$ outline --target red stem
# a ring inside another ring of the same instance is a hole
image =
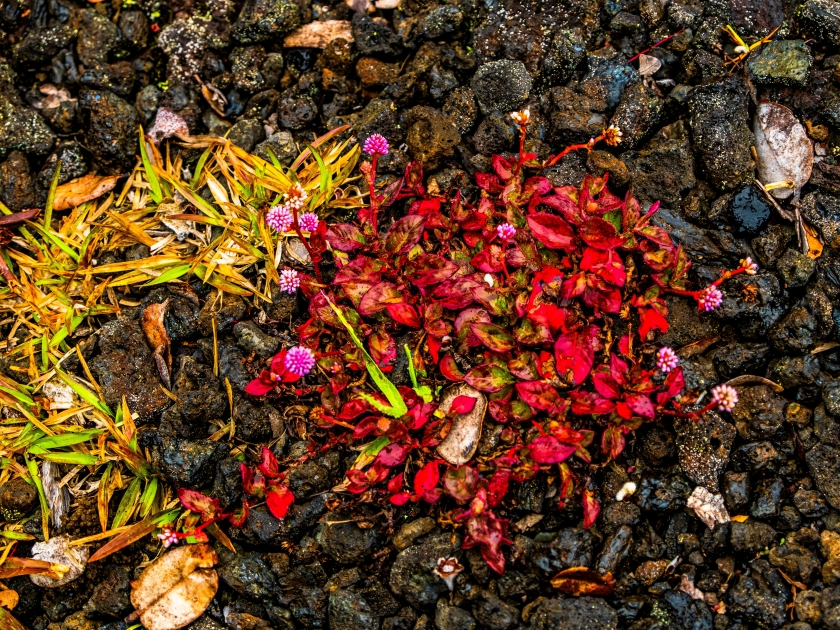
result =
[[[323,281],[319,265],[313,252],[308,242],[308,239],[304,238],[299,226],[298,217],[298,210],[294,206],[293,211],[294,224],[293,226],[296,234],[303,244],[313,264],[317,279],[320,284],[323,284]]]
[[[378,222],[379,200],[375,192],[375,180],[379,154],[374,152],[368,181],[369,185],[369,191],[371,214],[371,225],[374,235],[378,235]]]
[[[642,51],[633,57],[628,60],[628,63],[631,63],[636,60],[642,55],[658,47],[674,38],[676,36],[683,32],[684,29],[681,29],[657,42],[649,48]]]

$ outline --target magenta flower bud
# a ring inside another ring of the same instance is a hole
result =
[[[368,154],[373,155],[387,155],[389,152],[389,144],[387,139],[383,136],[379,134],[373,134],[366,139],[363,146],[363,151]]]
[[[751,257],[747,257],[747,258],[740,261],[741,266],[748,275],[756,275],[759,268],[758,264],[752,261]]]
[[[515,227],[508,223],[504,223],[497,226],[496,229],[497,234],[502,241],[507,241],[511,239],[516,233]]]
[[[308,212],[303,214],[299,218],[299,223],[301,230],[312,232],[316,230],[319,223],[319,218],[317,214]]]
[[[711,285],[701,291],[698,297],[698,304],[701,310],[708,312],[714,310],[721,305],[724,296],[716,286]]]
[[[679,364],[679,359],[673,350],[669,347],[661,347],[657,354],[656,366],[660,371],[667,373],[673,370]]]
[[[164,527],[157,537],[162,543],[165,548],[168,548],[172,545],[178,543],[179,539],[176,532],[172,529],[168,527]]]
[[[315,364],[315,356],[311,350],[302,346],[298,346],[288,350],[284,363],[285,367],[288,371],[301,377],[306,375],[311,371]]]
[[[285,269],[280,274],[279,283],[279,287],[284,293],[293,294],[300,287],[300,280],[298,272],[292,269]]]
[[[718,411],[724,411],[731,412],[738,401],[738,392],[732,387],[725,384],[715,386],[711,391],[712,400],[718,407]]]
[[[276,205],[269,210],[266,217],[266,222],[269,227],[276,231],[281,233],[289,231],[293,222],[293,216],[292,214],[285,205]]]

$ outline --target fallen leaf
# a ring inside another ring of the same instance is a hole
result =
[[[809,354],[815,354],[830,350],[840,346],[840,343],[834,342],[826,342],[828,343],[821,344],[814,348]]]
[[[703,521],[712,531],[717,524],[721,524],[729,522],[730,518],[725,506],[722,495],[718,494],[713,494],[701,486],[697,486],[689,497],[686,503],[687,507],[694,510],[698,518]]]
[[[172,362],[170,341],[164,325],[164,318],[168,302],[168,298],[160,303],[149,304],[144,310],[141,323],[143,331],[149,344],[153,350],[156,364],[162,381],[167,388],[171,389],[170,378]]]
[[[690,358],[697,355],[701,355],[713,345],[722,339],[719,337],[710,337],[687,344],[676,351],[679,357],[685,359]]]
[[[26,630],[25,626],[22,625],[11,613],[0,607],[0,627],[4,630]]]
[[[465,396],[476,399],[476,403],[470,412],[463,414],[457,414],[453,419],[450,432],[437,448],[437,453],[452,466],[461,466],[470,460],[476,451],[481,433],[485,412],[487,408],[487,399],[482,393],[465,383],[461,383],[450,387],[444,391],[438,410],[444,414],[448,414],[455,400],[460,396]]]
[[[17,592],[13,590],[9,589],[0,590],[0,606],[9,610],[14,609],[17,605],[19,601],[19,596]]]
[[[10,579],[17,576],[41,574],[46,575],[55,579],[60,579],[70,569],[65,565],[57,564],[43,560],[38,560],[30,558],[26,558],[8,557],[0,567],[0,579]]]
[[[375,0],[375,7],[381,10],[394,9],[399,8],[401,0]]]
[[[741,375],[726,382],[726,384],[734,387],[746,385],[765,385],[771,387],[774,391],[779,392],[784,390],[783,386],[766,378],[755,375]]]
[[[731,517],[730,521],[742,523],[747,521],[750,517],[747,515],[738,515]]]
[[[520,520],[514,523],[515,529],[521,532],[524,532],[533,527],[541,521],[545,516],[541,514],[533,514],[533,513],[526,516]]]
[[[166,512],[160,512],[149,516],[119,534],[99,549],[90,557],[89,562],[94,562],[102,559],[124,548],[151,533],[160,526],[159,520]]]
[[[101,176],[90,173],[82,177],[72,180],[57,187],[53,208],[56,212],[75,208],[83,203],[97,198],[113,189],[122,175],[108,176]]]
[[[639,63],[639,74],[644,77],[650,76],[656,73],[662,67],[662,62],[657,57],[649,55],[641,54],[638,59]]]
[[[564,593],[574,596],[579,596],[583,595],[605,597],[613,593],[615,586],[615,580],[610,572],[602,575],[583,566],[567,568],[551,579],[551,585]]]
[[[808,243],[808,250],[807,254],[810,258],[815,259],[820,257],[823,251],[823,245],[815,229],[810,225],[803,221],[802,224]]]
[[[344,20],[327,20],[311,22],[295,30],[284,39],[283,44],[285,48],[292,48],[299,47],[324,49],[331,40],[342,38],[349,42],[354,42],[350,21]]]
[[[694,580],[693,576],[686,574],[682,574],[680,584],[677,589],[686,593],[694,599],[702,601],[704,600],[704,594],[694,584]]]
[[[35,543],[32,548],[32,555],[34,559],[49,562],[55,565],[62,565],[67,569],[58,579],[48,573],[31,575],[30,578],[36,585],[47,588],[53,588],[65,585],[79,577],[85,570],[89,554],[89,548],[85,546],[70,546],[68,539],[62,536],[52,537],[48,542]],[[55,572],[61,573],[62,567]]]
[[[173,630],[186,626],[202,615],[214,597],[218,588],[218,574],[213,568],[218,560],[216,553],[209,544],[179,546],[154,560],[143,572],[137,581],[132,583],[131,601],[138,613],[142,624],[148,630]]]
[[[779,104],[768,102],[760,102],[754,120],[755,147],[758,159],[759,179],[768,187],[772,184],[787,181],[793,182],[791,187],[773,188],[769,193],[780,200],[793,196],[798,201],[800,190],[810,178],[813,164],[813,146],[804,128],[790,109]]]

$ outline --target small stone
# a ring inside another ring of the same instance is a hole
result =
[[[835,45],[840,45],[840,5],[834,0],[808,0],[801,9],[801,21],[822,40]]]
[[[410,546],[414,540],[434,530],[436,526],[436,522],[431,517],[421,517],[403,525],[394,535],[393,540],[393,544],[398,550],[402,550]]]
[[[618,105],[624,92],[630,85],[639,81],[639,75],[634,65],[627,63],[625,58],[613,47],[608,46],[587,55],[588,72],[581,80],[579,87],[581,93],[593,99],[604,102],[607,108],[613,108]]]
[[[370,555],[379,542],[379,536],[375,528],[362,529],[357,522],[352,520],[355,513],[339,511],[328,512],[318,537],[323,550],[336,561],[345,564],[357,563],[363,558]]]
[[[620,129],[623,133],[620,147],[628,149],[633,149],[646,137],[652,132],[659,123],[664,113],[664,103],[654,91],[641,84],[637,84],[629,87],[625,90],[610,123]]]
[[[460,537],[451,533],[445,533],[440,535],[428,537],[422,544],[409,546],[398,554],[391,567],[389,584],[392,591],[416,607],[427,606],[435,603],[442,594],[450,592],[443,580],[433,572],[440,558],[460,557],[462,553]]]
[[[79,94],[79,104],[84,114],[85,124],[85,146],[89,149],[95,160],[107,173],[114,174],[126,172],[132,168],[136,161],[137,130],[139,123],[139,117],[135,108],[117,95],[110,92],[82,89]]]
[[[297,156],[299,152],[293,138],[292,134],[287,131],[278,131],[273,134],[263,141],[256,145],[254,153],[259,157],[270,163],[270,152],[283,166],[289,166]]]
[[[438,630],[475,630],[476,626],[475,620],[469,612],[461,608],[454,606],[449,606],[446,602],[445,598],[440,598],[437,603],[435,617],[435,624]]]
[[[425,106],[419,106],[409,110],[408,117],[410,125],[406,141],[412,156],[430,169],[436,169],[442,161],[454,155],[454,150],[461,139],[453,119],[432,108]]]
[[[585,41],[577,31],[566,29],[560,29],[553,36],[543,60],[543,79],[548,86],[562,85],[568,81],[574,71],[580,64],[586,56],[586,50]]]
[[[363,12],[356,12],[353,17],[351,26],[356,49],[361,55],[386,55],[393,56],[398,54],[401,49],[400,38],[391,28],[376,22]]]
[[[6,96],[0,94],[0,159],[5,158],[10,151],[17,150],[27,154],[43,156],[50,152],[55,142],[55,134],[46,124],[41,115],[34,109],[12,103]]]
[[[636,569],[634,573],[637,579],[641,582],[643,586],[650,586],[664,576],[669,563],[667,560],[653,560],[644,562]]]
[[[740,509],[749,503],[751,496],[751,486],[748,472],[741,472],[727,471],[724,475],[722,485],[722,492],[728,509],[734,512]]]
[[[54,588],[62,586],[78,578],[85,570],[89,553],[89,546],[69,546],[70,540],[62,536],[54,536],[47,542],[36,542],[32,547],[32,558],[67,566],[68,570],[59,580],[42,574],[30,576],[32,582],[41,587],[48,588]]]
[[[770,547],[778,539],[778,533],[771,527],[765,523],[753,519],[749,519],[743,522],[733,521],[730,525],[730,541],[733,551],[740,553],[756,554]]]
[[[741,234],[752,235],[760,233],[768,222],[772,214],[772,209],[763,193],[758,190],[755,185],[749,184],[742,187],[734,192],[728,205],[735,223]]]
[[[701,485],[713,493],[718,491],[718,478],[725,468],[736,432],[734,428],[715,412],[706,412],[702,422],[678,418],[675,423],[680,464],[687,476],[696,484]]]
[[[22,477],[14,477],[0,487],[0,513],[4,520],[11,522],[17,521],[26,514],[33,510],[38,503],[38,495],[35,486],[26,482]]]
[[[769,43],[761,48],[758,55],[750,56],[748,67],[756,83],[761,84],[777,84],[803,87],[807,86],[810,75],[813,59],[809,48],[803,40],[777,40]]]
[[[835,249],[840,248],[840,197],[826,192],[815,192],[807,194],[803,199],[800,208],[803,217],[820,232],[823,241],[827,246]]]
[[[753,497],[752,504],[750,508],[750,515],[756,518],[770,518],[778,515],[780,510],[780,504],[784,490],[784,483],[779,479],[767,479],[758,481],[753,490]]]
[[[795,249],[789,248],[778,261],[776,266],[787,286],[791,288],[797,288],[805,286],[810,279],[816,269],[817,264],[815,260]]]
[[[291,0],[248,0],[243,7],[237,20],[231,28],[231,36],[241,44],[254,44],[279,39],[291,32],[300,25],[301,17],[299,6]]]
[[[270,336],[261,331],[256,322],[252,321],[238,322],[234,325],[233,333],[237,338],[239,346],[249,353],[253,352],[262,357],[268,357],[275,354],[280,343],[279,339]]]
[[[615,610],[602,599],[584,596],[575,598],[561,599],[547,599],[537,600],[529,612],[531,630],[616,630],[618,626],[618,616]]]
[[[516,110],[525,103],[529,96],[534,81],[522,62],[504,59],[486,63],[479,67],[472,79],[470,85],[476,97],[482,112],[486,115],[493,111],[508,112]]]
[[[660,130],[639,150],[625,152],[620,155],[621,160],[626,164],[630,174],[630,191],[643,203],[653,203],[660,200],[663,204],[672,206],[682,201],[682,196],[697,184],[694,174],[694,159],[690,143],[688,129],[684,122],[678,121]]]

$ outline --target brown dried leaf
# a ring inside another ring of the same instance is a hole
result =
[[[810,178],[813,164],[813,146],[805,130],[791,110],[779,104],[768,102],[761,102],[758,107],[754,121],[755,147],[758,158],[759,179],[766,185],[786,181],[793,182],[792,188],[774,188],[770,194],[777,198],[784,199],[794,195],[796,200],[799,196],[799,191]]]
[[[765,385],[772,388],[775,392],[780,392],[784,390],[783,386],[766,378],[755,375],[742,375],[726,381],[726,384],[735,387],[747,385]]]
[[[0,567],[0,579],[8,579],[19,576],[43,574],[55,579],[61,579],[69,570],[67,566],[55,564],[47,561],[28,558],[8,557]]]
[[[162,381],[167,389],[171,389],[170,378],[172,362],[170,341],[164,325],[164,317],[168,303],[168,299],[160,303],[151,304],[146,307],[143,313],[141,325],[147,340],[154,352],[155,361]]]
[[[0,607],[10,610],[14,609],[17,605],[19,601],[19,596],[17,592],[13,590],[9,589],[0,590]]]
[[[22,625],[11,613],[0,607],[0,630],[26,630],[25,626]]]
[[[145,519],[137,523],[119,534],[99,549],[89,558],[88,563],[94,562],[102,559],[124,548],[151,533],[159,526],[156,520],[163,513],[159,513],[149,516]]]
[[[749,519],[749,515],[735,515],[737,516],[732,516],[730,520],[734,522],[738,522],[741,523],[745,522]]]
[[[213,568],[218,561],[216,553],[209,544],[179,546],[156,559],[145,569],[137,581],[132,583],[131,601],[138,613],[143,626],[148,630],[173,630],[186,626],[202,615],[214,597],[218,588],[218,574]]]
[[[458,414],[454,417],[449,433],[437,448],[437,453],[452,466],[459,466],[465,464],[471,459],[477,448],[482,429],[483,420],[487,407],[487,400],[484,394],[466,384],[462,383],[448,388],[444,392],[438,410],[447,415],[454,400],[459,396],[465,396],[477,399],[472,411],[465,414]]]
[[[680,348],[677,353],[681,358],[685,359],[705,353],[711,346],[720,341],[720,337],[710,337],[690,343]]]
[[[311,22],[295,30],[285,38],[283,44],[285,48],[302,47],[323,49],[331,41],[340,37],[350,42],[354,41],[350,22],[345,20],[327,20]]]
[[[824,247],[815,229],[811,226],[803,221],[802,223],[808,243],[808,250],[807,255],[813,259],[819,258],[822,254]]]
[[[56,212],[77,207],[83,203],[97,198],[113,189],[121,176],[100,176],[90,173],[82,177],[72,180],[57,187],[53,208]]]
[[[559,573],[551,580],[551,585],[564,593],[574,596],[586,595],[604,597],[611,595],[615,587],[615,580],[610,572],[603,575],[582,566],[567,568]]]

